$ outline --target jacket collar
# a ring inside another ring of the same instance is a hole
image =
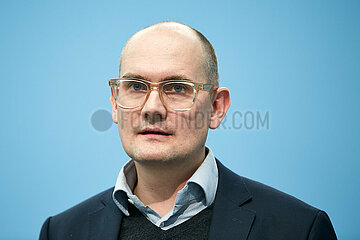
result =
[[[249,233],[253,222],[254,221],[256,212],[245,208],[244,205],[253,198],[247,189],[244,181],[242,177],[240,177],[225,167],[217,159],[217,163],[219,171],[219,184],[215,200],[209,234],[209,240],[222,239],[234,239],[234,238],[243,240],[247,239]]]
[[[112,197],[113,188],[104,193],[99,204],[96,209],[88,214],[89,220],[89,240],[118,240],[121,222],[123,214],[120,210],[115,204]]]

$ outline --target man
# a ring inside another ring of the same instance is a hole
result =
[[[205,146],[209,128],[216,129],[224,117],[230,105],[230,97],[228,89],[218,86],[218,75],[216,55],[210,43],[201,33],[183,24],[175,22],[162,22],[139,31],[125,45],[121,57],[119,79],[110,79],[113,119],[118,125],[119,134],[125,151],[131,159],[121,170],[115,186],[58,215],[48,218],[41,229],[40,240],[79,239],[218,239],[262,239],[336,239],[336,235],[326,213],[285,194],[264,185],[239,176],[222,165],[214,156],[212,150]]]

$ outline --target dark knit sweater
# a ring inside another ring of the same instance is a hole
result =
[[[119,240],[193,240],[204,240],[208,238],[210,224],[212,212],[212,206],[205,209],[190,219],[178,225],[167,230],[163,230],[150,222],[146,217],[141,214],[136,207],[129,203],[129,210],[130,216],[124,216],[121,224]]]

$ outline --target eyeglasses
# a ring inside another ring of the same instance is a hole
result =
[[[140,79],[131,79],[118,78],[109,80],[109,85],[117,103],[121,108],[128,109],[142,108],[149,97],[151,90],[158,90],[161,102],[167,107],[176,111],[185,111],[190,110],[196,99],[197,91],[202,90],[210,92],[218,88],[212,84],[197,83],[184,80],[168,80],[156,83],[155,83]]]

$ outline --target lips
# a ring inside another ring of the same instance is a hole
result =
[[[144,135],[157,135],[168,136],[173,135],[169,132],[165,131],[161,129],[156,129],[146,128],[142,130],[139,133],[139,134]]]

